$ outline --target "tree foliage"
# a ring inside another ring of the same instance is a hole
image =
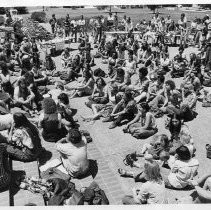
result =
[[[27,7],[15,7],[16,10],[17,8],[18,14],[28,14],[28,10]]]
[[[7,12],[6,11],[4,7],[0,7],[0,14],[3,15]]]
[[[39,22],[40,23],[42,23],[46,22],[46,13],[44,12],[33,12],[31,15],[31,19],[32,19]]]
[[[200,7],[206,9],[211,9],[211,4],[199,4]]]
[[[155,13],[155,10],[159,8],[160,5],[147,5],[147,7]]]

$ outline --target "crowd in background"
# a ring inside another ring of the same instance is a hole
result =
[[[123,198],[123,204],[159,204],[168,202],[166,188],[173,190],[195,188],[197,195],[191,203],[211,203],[211,192],[210,175],[202,176],[199,180],[195,178],[200,166],[195,154],[198,152],[189,129],[185,123],[197,119],[197,103],[202,102],[202,106],[211,107],[211,91],[206,87],[211,87],[211,41],[210,30],[211,22],[208,15],[201,19],[195,18],[188,27],[186,15],[182,13],[178,22],[172,21],[170,16],[161,17],[157,12],[148,23],[142,19],[135,27],[129,17],[124,16],[123,20],[119,21],[117,14],[113,17],[111,13],[107,19],[107,25],[117,31],[120,23],[126,33],[117,33],[109,40],[103,29],[101,16],[93,21],[93,34],[87,33],[83,16],[79,21],[71,20],[68,14],[65,19],[64,28],[58,25],[54,14],[49,22],[53,33],[59,36],[64,32],[65,37],[73,36],[78,45],[77,54],[73,56],[69,48],[65,48],[60,57],[62,69],[58,67],[51,55],[46,55],[43,61],[40,57],[40,44],[36,37],[30,39],[25,36],[21,42],[17,38],[13,41],[7,39],[0,47],[0,79],[1,83],[0,102],[0,130],[3,131],[0,137],[2,171],[1,188],[7,187],[10,183],[11,169],[4,162],[10,159],[25,162],[35,161],[44,150],[41,142],[45,141],[55,143],[55,147],[61,157],[61,163],[71,177],[77,178],[86,174],[89,169],[89,162],[87,158],[87,143],[91,134],[81,131],[78,124],[74,118],[71,106],[71,98],[88,96],[84,109],[91,109],[93,113],[91,116],[82,116],[82,122],[102,120],[102,122],[110,122],[109,129],[114,129],[126,120],[126,124],[122,128],[122,132],[130,134],[135,138],[140,140],[151,137],[149,141],[141,150],[127,155],[124,161],[125,165],[140,168],[138,173],[119,168],[117,173],[124,177],[132,177],[137,182],[143,182],[143,185],[132,188],[132,195],[128,195]],[[157,134],[159,130],[156,120],[161,117],[165,118],[164,128],[169,130],[169,136],[162,134]],[[179,44],[178,53],[171,59],[169,55],[169,45]],[[186,56],[185,49],[193,42],[198,51]],[[97,58],[106,66],[106,71],[96,64]],[[144,164],[144,169],[139,165],[138,158],[143,158]],[[176,86],[174,79],[181,77],[180,85]],[[50,84],[55,87],[48,89]],[[13,113],[14,109],[19,110]],[[61,81],[57,81],[58,76]],[[138,35],[134,33],[139,31]]]

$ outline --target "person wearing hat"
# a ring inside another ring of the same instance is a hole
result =
[[[82,176],[86,174],[89,170],[89,161],[87,155],[87,145],[86,138],[82,135],[80,131],[76,129],[70,129],[68,132],[67,137],[58,141],[55,146],[56,150],[60,153],[61,159],[64,167],[67,171],[69,175],[75,178],[81,177]]]
[[[180,146],[180,147],[176,149],[176,153],[174,156],[170,156],[169,161],[168,159],[168,164],[170,168],[170,172],[169,170],[165,168],[161,168],[161,173],[163,177],[165,184],[166,187],[172,189],[183,189],[188,186],[190,186],[190,183],[194,176],[196,176],[199,165],[199,163],[197,159],[191,158],[191,155],[189,150],[187,146]]]

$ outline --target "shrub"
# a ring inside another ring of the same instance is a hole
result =
[[[3,15],[7,12],[6,11],[4,7],[0,7],[0,14]]]
[[[31,19],[35,20],[33,21],[38,21],[40,23],[46,22],[46,13],[44,12],[33,12],[31,15]]]
[[[100,6],[100,5],[96,7],[98,10],[104,10],[109,7],[104,5]]]
[[[62,18],[57,19],[57,24],[62,26],[63,28],[64,24],[65,18],[62,17]]]
[[[28,14],[28,10],[27,7],[15,7],[16,10],[17,8],[18,14]]]

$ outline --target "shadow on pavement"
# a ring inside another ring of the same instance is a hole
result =
[[[87,177],[91,175],[93,178],[93,180],[96,176],[98,172],[98,168],[97,161],[95,160],[89,159],[89,165],[90,163],[89,170],[85,175],[84,175],[80,177],[78,177],[78,179],[82,179]]]

